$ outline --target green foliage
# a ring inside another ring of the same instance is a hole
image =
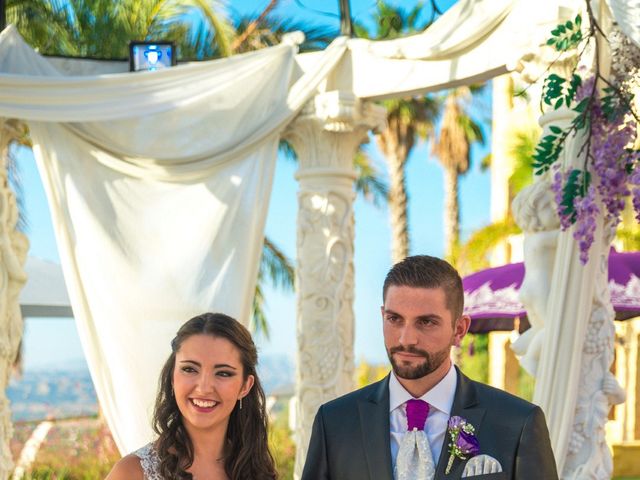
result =
[[[280,480],[292,480],[295,463],[295,456],[296,448],[291,431],[288,426],[289,411],[287,402],[285,409],[281,412],[273,423],[269,426],[269,447],[276,463],[276,466]]]
[[[105,478],[115,463],[119,460],[120,456],[106,426],[102,420],[97,418],[82,418],[71,420],[63,420],[56,422],[46,437],[46,442],[41,446],[31,471],[26,474],[25,478],[35,480],[95,480]],[[30,430],[34,429],[36,424],[23,424],[19,429],[30,426]]]
[[[535,153],[533,156],[533,166],[535,175],[540,175],[548,171],[553,164],[557,161],[562,150],[564,139],[566,136],[559,127],[551,126],[550,128],[552,133],[545,135],[540,141],[536,148]]]
[[[572,169],[569,173],[567,180],[563,188],[562,200],[560,204],[560,209],[563,215],[569,218],[572,224],[575,222],[577,215],[574,204],[574,199],[580,197],[584,197],[590,183],[591,177],[589,172],[577,169]]]
[[[369,201],[378,207],[382,205],[386,202],[388,194],[388,188],[386,184],[381,178],[371,159],[361,147],[356,153],[354,160],[354,167],[356,172],[355,189],[357,193],[362,195],[365,200]]]
[[[612,122],[626,113],[629,105],[634,101],[633,97],[626,95],[612,87],[608,86],[602,89],[603,95],[601,99],[602,110],[605,117],[608,121]]]
[[[535,387],[535,377],[533,377],[529,374],[521,367],[519,367],[517,392],[518,396],[528,401],[532,401]]]
[[[382,379],[389,373],[390,369],[387,364],[383,364],[373,365],[368,363],[365,359],[361,359],[356,367],[355,378],[356,388],[360,388]]]
[[[357,37],[364,38],[371,38],[388,40],[402,37],[409,33],[414,33],[424,30],[431,22],[419,23],[419,18],[423,8],[421,2],[408,11],[399,6],[391,5],[381,0],[376,3],[377,10],[374,14],[375,28],[373,34],[363,25],[357,22],[354,25],[354,31]]]
[[[459,252],[457,259],[456,266],[463,275],[466,275],[481,270],[490,266],[488,257],[492,250],[511,236],[521,233],[521,229],[516,225],[512,217],[510,216],[502,222],[493,223],[473,232],[471,236],[466,243],[461,246]]]
[[[562,24],[557,25],[556,28],[551,31],[552,37],[546,41],[547,45],[552,46],[559,52],[564,52],[575,48],[579,45],[583,38],[581,27],[582,21],[581,16],[579,13],[573,21],[569,20]]]
[[[638,229],[636,223],[636,228],[619,226],[616,233],[616,238],[622,241],[624,251],[640,251],[640,229]]]
[[[541,139],[536,148],[533,157],[533,166],[535,175],[540,175],[548,171],[553,164],[557,161],[563,148],[564,142],[570,133],[576,130],[584,129],[588,126],[590,97],[580,100],[572,109],[578,114],[566,130],[554,125],[549,126],[550,132]],[[549,74],[543,84],[542,102],[556,110],[564,106],[570,108],[574,103],[577,91],[582,84],[582,79],[574,70],[568,79],[554,73]],[[581,30],[582,20],[578,14],[573,21],[569,20],[562,24],[557,25],[552,31],[552,37],[547,41],[547,45],[552,46],[559,52],[564,52],[577,48],[584,38]]]
[[[467,334],[462,341],[461,346],[457,354],[456,363],[464,374],[474,380],[484,383],[488,383],[489,360],[488,347],[489,341],[488,334]]]
[[[268,340],[269,336],[268,323],[264,309],[265,304],[265,300],[263,292],[263,286],[267,280],[275,287],[288,292],[293,291],[295,275],[295,270],[291,260],[268,238],[264,238],[263,249],[259,267],[258,276],[253,301],[253,313],[250,324],[250,330],[257,334],[263,334]]]
[[[128,58],[128,43],[132,40],[162,39],[175,41],[178,47],[178,54],[181,58],[227,56],[231,54],[230,45],[233,29],[223,13],[220,2],[207,0],[71,0],[64,2],[57,0],[29,0],[25,2],[14,0],[7,3],[7,19],[14,23],[27,42],[44,54],[64,55],[116,59]]]
[[[514,169],[508,180],[510,196],[511,200],[524,188],[532,183],[533,179],[533,169],[531,161],[535,153],[537,143],[540,137],[540,132],[538,128],[532,126],[532,128],[520,131],[515,134],[515,139],[512,147],[510,153],[514,160]]]

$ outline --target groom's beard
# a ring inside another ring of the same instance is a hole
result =
[[[447,347],[440,351],[432,353],[413,347],[396,346],[391,348],[387,351],[393,370],[397,377],[409,380],[413,380],[425,377],[436,370],[450,355],[451,346]],[[424,362],[415,366],[409,365],[403,365],[396,362],[393,354],[399,352],[406,352],[424,357]]]

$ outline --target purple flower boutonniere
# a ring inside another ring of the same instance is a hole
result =
[[[475,456],[480,452],[479,443],[475,435],[475,428],[463,418],[459,416],[453,416],[449,419],[447,432],[450,438],[449,449],[450,454],[445,472],[445,474],[449,474],[455,458],[463,460]]]

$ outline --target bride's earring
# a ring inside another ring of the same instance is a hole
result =
[[[242,397],[240,397],[239,402],[239,409],[242,410]]]

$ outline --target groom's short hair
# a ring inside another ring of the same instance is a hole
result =
[[[439,258],[426,255],[409,256],[394,265],[387,274],[383,287],[383,301],[385,300],[387,291],[390,286],[405,286],[430,289],[443,288],[448,309],[452,312],[454,322],[462,315],[464,304],[464,296],[461,278],[456,269],[447,262]]]

